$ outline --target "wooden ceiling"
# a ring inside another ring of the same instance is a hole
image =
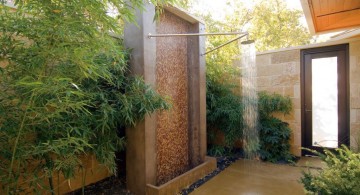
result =
[[[303,9],[309,26],[310,30],[314,34],[323,33],[333,31],[345,30],[346,29],[360,27],[360,0],[301,0]]]

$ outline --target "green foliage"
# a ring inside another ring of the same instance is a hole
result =
[[[109,32],[119,33],[121,28],[118,24],[117,18],[132,22],[134,18],[134,8],[143,7],[143,0],[131,0],[132,7],[127,6],[122,0],[89,1],[85,0],[69,1],[54,0],[50,1],[24,0],[17,0],[17,8],[15,12],[4,6],[0,6],[0,64],[8,64],[5,68],[0,69],[0,145],[0,182],[8,194],[19,193],[19,178],[37,190],[39,186],[53,193],[52,176],[55,172],[63,173],[66,178],[72,178],[77,168],[83,168],[81,156],[94,153],[98,161],[105,165],[112,173],[116,173],[115,152],[124,148],[124,138],[118,136],[117,130],[121,127],[133,125],[147,114],[159,109],[166,109],[168,106],[165,101],[138,77],[131,77],[127,67],[128,53],[121,42],[109,36]],[[106,14],[109,6],[118,11],[118,17],[111,17]],[[151,0],[155,5],[162,5],[176,0]],[[44,186],[44,179],[49,179],[50,187]]]
[[[239,80],[240,70],[234,65],[234,61],[238,61],[240,52],[239,45],[235,42],[212,52],[206,55],[207,73],[208,77],[215,79],[219,82],[223,83],[234,82],[235,80]],[[225,21],[220,21],[213,19],[210,14],[203,16],[207,26],[207,32],[211,33],[239,31],[244,31],[243,28],[244,25],[249,22],[249,11],[241,10],[241,12],[237,12],[236,17],[228,15]],[[211,36],[207,37],[207,44],[209,49],[217,47],[225,43],[230,40],[235,38],[240,35],[234,35],[230,36]],[[242,3],[238,2],[235,7],[239,10],[242,6]]]
[[[327,167],[317,173],[305,172],[303,173],[303,177],[301,178],[301,182],[309,193],[324,194],[333,194],[352,195],[356,195],[360,194],[360,153],[355,153],[350,150],[345,146],[340,147],[342,148],[335,149],[336,151],[334,152],[324,149],[325,154],[320,153],[315,151],[311,151],[320,156],[322,160],[326,163]]]
[[[272,114],[275,113],[289,114],[292,109],[292,103],[290,98],[282,96],[278,94],[270,94],[266,92],[261,92],[258,94],[259,98],[259,110],[260,118],[268,118],[272,117]]]
[[[256,47],[257,51],[263,51],[302,45],[309,44],[311,37],[306,27],[302,25],[299,19],[302,17],[303,13],[301,10],[294,10],[288,9],[284,0],[260,0],[256,5],[254,9],[253,16],[251,22],[251,28],[250,26],[249,31],[251,38],[256,40]]]
[[[275,162],[282,160],[288,161],[292,159],[292,156],[290,152],[290,146],[289,142],[291,134],[291,130],[288,124],[273,116],[274,113],[278,113],[287,114],[292,110],[292,104],[290,98],[286,97],[276,94],[271,95],[263,92],[259,94],[259,127],[260,149],[259,153],[261,158],[268,161]]]
[[[220,156],[224,156],[226,152],[226,150],[224,146],[216,145],[212,145],[208,150],[208,154],[211,156],[220,157]]]
[[[228,5],[232,7],[233,12],[229,12],[224,21],[219,21],[211,17],[210,13],[204,15],[203,17],[207,24],[207,32],[250,31],[250,39],[255,39],[257,51],[261,51],[305,44],[309,42],[310,36],[306,29],[298,22],[301,15],[299,11],[287,9],[282,0],[260,1],[257,2],[254,9],[250,9],[243,4],[232,0],[227,0]],[[242,108],[241,97],[238,95],[242,87],[237,85],[240,79],[240,70],[234,65],[234,61],[238,60],[241,53],[238,44],[234,43],[210,53],[206,56],[207,68],[207,122],[209,139],[215,139],[211,129],[217,129],[225,133],[225,147],[233,148],[233,142],[238,139],[242,139]],[[260,154],[264,160],[277,161],[281,159],[290,160],[289,146],[290,130],[287,124],[272,116],[273,113],[278,112],[288,113],[291,109],[291,103],[289,98],[285,100],[280,96],[275,95],[272,97],[260,99],[259,105],[260,111],[260,135],[261,147]],[[211,49],[218,46],[235,37],[236,36],[212,36],[207,39],[207,43]]]
[[[239,97],[240,87],[240,71],[237,67],[233,65],[233,61],[238,59],[239,49],[238,45],[233,43],[206,55],[206,62],[207,68],[206,72],[207,80],[207,132],[209,143],[213,143],[216,138],[215,134],[217,130],[223,133],[225,137],[225,142],[223,146],[212,146],[208,152],[216,155],[224,155],[226,151],[225,148],[232,149],[236,141],[242,138],[243,123],[242,118],[242,103],[240,95]],[[208,14],[204,17],[207,24],[207,32],[211,33],[220,32],[227,32],[234,31],[232,24],[226,25],[225,22],[214,20],[210,14]],[[207,45],[209,45],[209,49],[214,48],[236,37],[237,36],[211,36],[207,38]],[[236,19],[240,24],[240,20],[244,20],[246,19],[237,17]]]
[[[207,32],[222,32],[249,31],[251,39],[255,40],[257,50],[262,51],[300,45],[309,43],[310,39],[310,35],[304,26],[299,22],[299,18],[302,16],[300,11],[287,9],[284,0],[255,1],[254,8],[246,7],[244,4],[235,0],[227,0],[225,3],[232,7],[224,20],[220,21],[213,18],[209,12],[202,15],[207,25]],[[242,108],[241,97],[238,95],[242,88],[236,84],[240,81],[240,71],[234,62],[239,60],[241,52],[238,44],[233,43],[206,55],[207,69],[207,122],[209,139],[215,139],[212,133],[214,128],[225,133],[225,145],[232,148],[235,140],[242,138]],[[289,98],[285,98],[279,95],[271,95],[260,94],[260,100],[259,104],[260,112],[260,142],[261,146],[260,153],[261,157],[265,160],[273,161],[284,160],[290,160],[292,157],[289,151],[290,146],[289,141],[291,132],[289,126],[285,123],[273,116],[273,114],[279,112],[285,114],[291,111],[291,102]],[[211,36],[206,40],[210,50],[237,36]]]
[[[223,132],[225,136],[225,146],[231,148],[232,148],[236,140],[242,138],[243,121],[242,120],[242,107],[241,98],[232,92],[237,87],[220,83],[209,78],[207,80],[207,118],[208,136],[210,136],[210,142],[214,140],[215,137],[211,137],[213,130],[219,130]]]
[[[225,13],[225,19],[217,19],[210,17],[211,13],[202,13],[202,16],[208,27],[207,31],[210,32],[248,31],[251,39],[255,40],[256,47],[257,51],[264,51],[308,44],[310,44],[311,36],[307,28],[302,24],[300,19],[303,17],[303,12],[300,10],[289,9],[286,4],[285,0],[258,0],[254,1],[253,6],[250,7],[243,3],[236,0],[227,0],[223,2],[227,4],[227,13]],[[231,44],[213,53],[209,54],[209,58],[212,58],[214,62],[218,61],[227,62],[236,58],[241,51],[239,51],[237,44]],[[208,37],[208,43],[209,47],[216,46],[231,39],[233,37],[225,36]],[[202,10],[198,10],[200,13]]]

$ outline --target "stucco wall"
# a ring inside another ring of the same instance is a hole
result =
[[[258,75],[258,79],[257,79],[259,90],[288,96],[292,99],[293,105],[293,109],[288,116],[276,115],[289,124],[292,130],[291,141],[291,151],[295,156],[301,156],[301,99],[300,76],[300,50],[318,47],[349,43],[350,50],[349,48],[350,59],[349,63],[350,77],[350,125],[351,146],[355,147],[360,140],[359,131],[360,133],[360,40],[353,40],[349,41],[344,41],[333,43],[328,43],[317,45],[313,45],[267,52],[258,54],[256,60]]]

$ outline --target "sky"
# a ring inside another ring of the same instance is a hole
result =
[[[227,5],[226,2],[228,0],[193,0],[194,2],[191,9],[189,11],[193,13],[211,13],[214,19],[216,19],[221,20],[225,18],[225,14],[231,14],[232,7]],[[287,4],[288,8],[293,9],[301,10],[302,12],[301,0],[285,0],[286,4]],[[318,42],[323,42],[327,40],[332,36],[338,33],[327,33],[329,34],[325,34],[318,36],[317,41]],[[254,5],[254,1],[257,1],[255,0],[231,0],[236,3],[239,2],[244,3],[244,5],[249,7],[250,8]],[[300,22],[307,28],[308,26],[304,15],[301,19],[300,17]]]
[[[189,11],[193,13],[211,13],[214,19],[221,20],[225,19],[225,15],[227,14],[231,14],[232,10],[232,6],[229,6],[225,3],[228,1],[224,0],[193,0],[194,4],[191,7]],[[301,10],[302,12],[301,0],[285,0],[286,3],[288,8],[291,9]],[[255,0],[232,0],[232,2],[237,3],[237,2],[242,3],[246,6],[250,8],[254,5],[254,1],[257,1]],[[326,35],[321,35],[318,41],[322,42],[328,39],[330,39],[328,38],[334,34],[328,34]],[[307,28],[308,26],[306,21],[305,16],[304,16],[299,19],[303,26]]]
[[[227,6],[226,1],[224,0],[211,0],[211,4],[208,0],[195,0],[195,3],[193,9],[194,12],[200,12],[207,11],[211,12],[214,18],[221,20],[224,16],[226,12],[227,14],[230,10],[231,12],[231,7]],[[302,10],[300,0],[285,0],[287,4],[288,8]],[[249,8],[254,4],[253,2],[255,1],[251,0],[233,0],[236,2],[240,2],[244,3],[244,5],[249,7]]]

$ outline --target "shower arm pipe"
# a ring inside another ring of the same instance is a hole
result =
[[[236,37],[236,38],[229,41],[214,48],[200,55],[203,56],[214,51],[219,49],[238,40],[246,36],[247,38],[248,36],[248,34],[243,34],[245,35],[242,35],[238,37]]]
[[[186,36],[207,36],[224,35],[240,35],[238,34],[248,35],[248,32],[228,32],[224,33],[196,33],[174,34],[153,34],[149,33],[148,36],[148,38],[161,37],[169,37]]]

